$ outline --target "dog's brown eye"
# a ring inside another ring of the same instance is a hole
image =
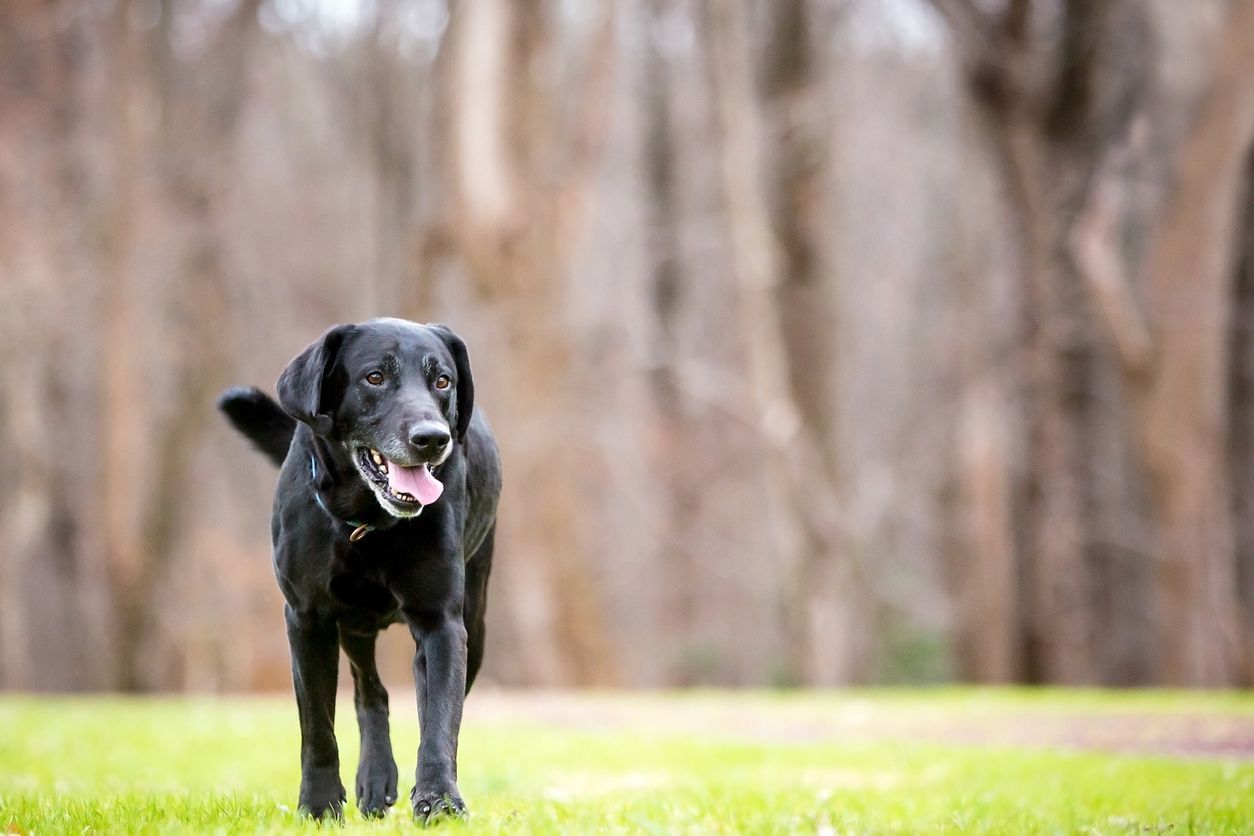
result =
[[[366,381],[372,385],[378,386],[384,382],[384,375],[379,371],[376,370],[371,372],[366,375]]]
[[[435,383],[436,388],[442,390],[448,389],[451,384],[451,379],[445,375],[441,375],[436,378]]]

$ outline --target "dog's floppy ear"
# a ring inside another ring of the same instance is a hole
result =
[[[473,379],[465,343],[445,325],[439,324],[428,325],[445,341],[455,361],[457,373],[456,404],[456,435],[459,442],[463,442],[471,420],[474,403],[474,388]]]
[[[278,379],[277,388],[280,404],[285,412],[297,420],[307,424],[320,436],[327,436],[332,432],[333,422],[323,398],[325,384],[334,367],[336,357],[345,337],[355,327],[351,325],[337,325],[327,331],[289,363]]]

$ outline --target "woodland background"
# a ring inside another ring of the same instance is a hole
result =
[[[272,384],[286,361],[330,324],[384,314],[447,322],[469,342],[479,395],[505,450],[506,486],[491,595],[487,679],[511,685],[819,685],[952,680],[1210,686],[1254,685],[1254,0],[372,0],[6,0],[0,4],[0,687],[31,690],[286,689],[289,665],[266,533],[274,471],[214,414],[214,396],[229,383]],[[408,637],[392,631],[384,650],[393,682],[408,676]]]

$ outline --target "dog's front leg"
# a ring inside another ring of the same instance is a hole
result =
[[[457,787],[457,749],[465,689],[467,654],[467,634],[460,612],[435,614],[407,613],[407,620],[418,647],[413,668],[418,686],[421,733],[415,786],[411,796],[415,815],[425,821],[444,813],[461,814],[465,808]]]
[[[288,638],[291,652],[293,677],[301,729],[301,781],[299,804],[301,811],[319,819],[329,814],[340,818],[346,794],[340,779],[338,749],[334,731],[334,721],[338,666],[338,628],[335,621],[297,612],[289,605],[285,610]]]

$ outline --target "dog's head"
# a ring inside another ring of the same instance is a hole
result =
[[[378,319],[359,324],[334,326],[291,361],[278,380],[278,395],[283,409],[329,442],[341,445],[352,460],[361,478],[374,492],[381,506],[395,517],[413,517],[438,499],[444,487],[434,472],[450,455],[454,444],[464,441],[473,410],[474,388],[465,343],[444,325],[423,325],[400,319]]]

